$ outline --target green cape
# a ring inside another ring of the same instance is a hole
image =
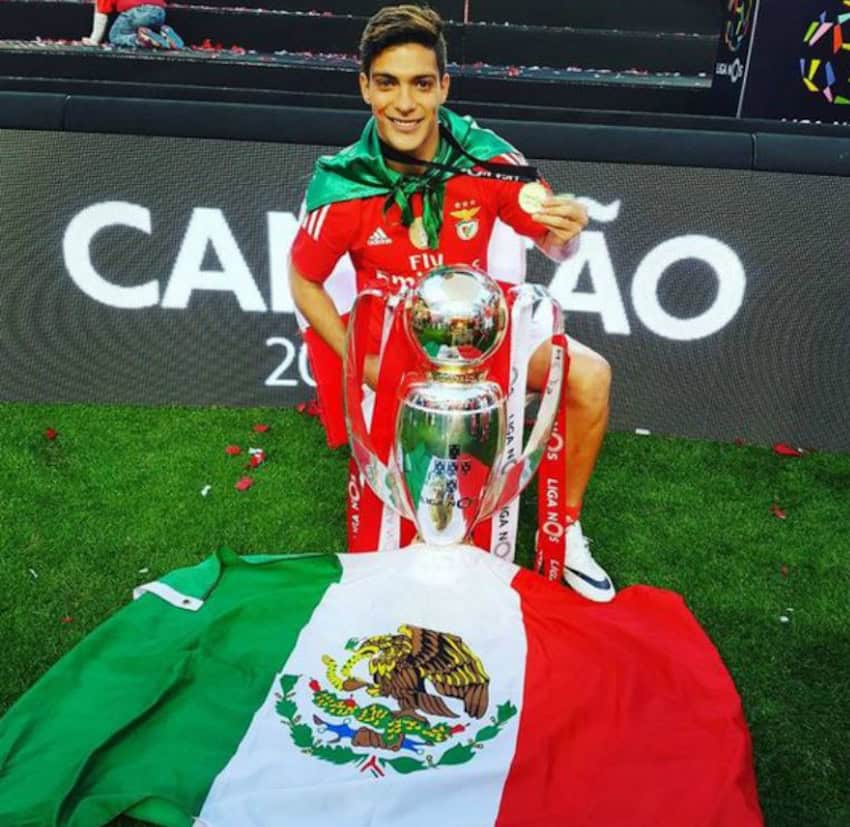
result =
[[[401,208],[403,226],[410,226],[414,219],[410,201],[414,193],[421,192],[423,199],[423,222],[430,248],[436,248],[442,223],[445,182],[458,172],[429,167],[422,175],[404,175],[388,167],[381,150],[376,122],[373,116],[367,123],[358,141],[335,155],[320,157],[306,195],[307,210],[311,211],[331,203],[386,194],[385,212],[394,202]],[[480,128],[468,117],[462,117],[441,106],[438,115],[439,123],[448,130],[466,152],[478,159],[487,160],[504,153],[515,151],[513,147],[490,130]],[[436,155],[432,160],[464,172],[476,165],[476,161],[464,155],[441,138]]]

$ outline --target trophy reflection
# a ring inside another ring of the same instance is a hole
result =
[[[531,356],[514,345],[529,338],[524,323],[506,340],[511,318],[532,321],[545,338],[562,331],[561,309],[543,288],[533,284],[512,287],[507,298],[497,283],[481,270],[465,265],[436,268],[424,276],[415,287],[395,297],[386,297],[376,291],[365,291],[357,298],[349,321],[345,363],[345,395],[347,432],[359,470],[382,501],[415,524],[420,539],[428,545],[445,546],[468,543],[475,526],[515,498],[533,476],[554,423],[563,379],[563,348],[550,348],[549,379],[533,425],[523,447],[514,433],[508,438],[508,398],[499,383],[488,378],[489,366],[498,350],[510,344],[522,359]],[[363,394],[363,368],[368,350],[377,350],[381,361],[380,383],[393,383],[394,431],[382,438],[367,427],[369,405]],[[511,364],[511,377],[523,376],[523,387],[511,389],[525,400],[524,371]],[[415,354],[413,372],[398,356],[399,348]],[[408,368],[397,376],[383,363],[393,361]],[[381,329],[380,345],[376,345],[376,329]]]

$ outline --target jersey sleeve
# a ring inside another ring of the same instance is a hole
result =
[[[496,179],[492,179],[496,194],[497,214],[502,221],[514,229],[517,233],[530,238],[536,243],[540,243],[548,232],[547,227],[532,219],[531,215],[521,208],[519,201],[520,192],[527,183],[522,181],[508,181]],[[518,165],[525,165],[528,161],[519,153],[511,153],[491,159],[496,162]],[[548,182],[542,180],[543,185],[550,189]]]
[[[329,204],[306,213],[301,222],[291,249],[291,261],[298,272],[310,281],[322,283],[330,276],[340,258],[349,250],[358,225],[357,200]]]

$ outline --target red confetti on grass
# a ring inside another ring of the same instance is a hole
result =
[[[266,456],[264,451],[261,450],[251,454],[251,458],[249,464],[245,467],[252,468],[256,468],[260,466],[265,460]]]
[[[52,428],[47,428],[43,433],[44,438],[49,441],[54,441],[58,436],[58,431]]]
[[[777,503],[773,502],[771,506],[770,511],[776,518],[781,520],[785,520],[787,516],[785,511],[780,508]]]
[[[70,616],[66,616],[61,619],[61,623],[66,624],[72,623],[74,619]]]
[[[250,477],[243,477],[234,486],[236,490],[240,491],[244,491],[248,489],[253,486],[254,480]]]
[[[792,457],[800,457],[803,455],[803,451],[786,443],[777,443],[773,445],[773,452],[779,456]]]
[[[787,577],[789,574],[789,568],[787,565],[783,564],[780,568],[780,573],[781,573],[783,577]]]
[[[236,456],[241,454],[242,450],[238,445],[228,445],[225,449],[225,453],[230,456]]]
[[[266,424],[259,423],[252,426],[252,430],[256,433],[263,433],[267,432],[270,428],[270,426]]]
[[[307,402],[298,403],[296,406],[297,411],[311,417],[319,417],[321,412],[321,407],[317,399],[312,399]]]

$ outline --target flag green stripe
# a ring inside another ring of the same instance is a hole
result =
[[[190,826],[215,776],[230,758],[297,639],[328,587],[340,580],[342,568],[336,556],[284,556],[249,560],[224,550],[198,566],[177,571],[162,580],[184,593],[207,598],[199,612],[183,611],[148,593],[116,614],[61,660],[0,721],[0,824],[75,827],[97,827],[128,811],[166,827]]]

